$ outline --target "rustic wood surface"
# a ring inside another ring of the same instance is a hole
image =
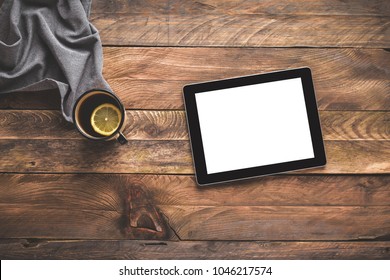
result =
[[[377,175],[329,175],[325,176],[311,175],[300,176],[286,175],[271,176],[222,184],[217,187],[208,187],[198,188],[193,176],[185,175],[107,174],[1,174],[0,183],[4,187],[0,189],[0,204],[7,204],[15,207],[19,205],[41,206],[46,208],[67,209],[71,207],[89,210],[108,210],[120,212],[124,209],[123,193],[135,188],[141,191],[143,196],[142,201],[148,201],[152,204],[160,205],[213,206],[353,206],[387,206],[390,198],[390,180],[389,176]]]
[[[6,139],[0,141],[0,148],[3,152],[0,164],[0,172],[44,172],[51,173],[62,172],[67,173],[71,172],[106,173],[143,173],[190,174],[194,173],[189,141],[163,140],[134,140],[122,146],[113,141],[109,143],[99,142],[87,143],[84,139],[76,140],[58,139],[54,140],[38,139],[24,140]],[[325,141],[325,146],[328,162],[325,167],[297,171],[294,173],[304,174],[381,174],[390,172],[390,141],[332,141]]]
[[[377,49],[337,49],[266,48],[129,48],[105,47],[104,52],[104,76],[128,109],[183,109],[182,86],[188,83],[252,74],[289,68],[307,66],[312,68],[319,110],[390,110],[390,101],[389,97],[390,87],[389,77],[390,65],[390,56],[388,51]],[[53,91],[39,93],[40,98],[36,98],[36,93],[4,96],[4,100],[0,104],[0,108],[29,109],[60,109],[60,103],[58,95]]]
[[[148,175],[93,175],[89,174],[59,175],[1,175],[0,183],[11,187],[1,189],[0,198],[1,209],[0,222],[11,226],[0,228],[0,236],[24,238],[101,239],[129,239],[128,230],[133,228],[132,221],[137,229],[144,228],[149,230],[149,238],[167,240],[173,239],[188,240],[271,240],[330,240],[373,239],[384,238],[390,229],[390,214],[387,203],[390,197],[389,178],[381,176],[277,176],[221,185],[217,188],[197,188],[193,177],[186,176]],[[238,186],[241,190],[239,195],[235,195]],[[284,227],[288,228],[288,232],[280,231]],[[55,221],[55,228],[48,221]],[[246,230],[231,230],[242,227]],[[255,198],[248,202],[248,197]]]
[[[335,242],[281,242],[277,241],[269,242],[254,241],[250,242],[224,241],[186,241],[176,242],[170,241],[162,242],[126,240],[110,241],[101,240],[97,241],[73,240],[58,240],[14,239],[10,240],[4,239],[0,244],[0,259],[22,259],[26,258],[37,259],[117,259],[125,260],[130,259],[234,259],[339,259],[387,259],[390,251],[390,242],[363,241],[359,242],[349,242],[345,241]]]
[[[91,21],[99,29],[104,47],[104,75],[125,106],[130,120],[124,132],[130,141],[125,147],[114,143],[92,143],[82,137],[71,124],[65,121],[60,112],[60,99],[57,90],[0,95],[0,259],[312,259],[390,259],[390,2],[383,0],[312,0],[222,0],[149,0],[145,1],[93,0]],[[328,163],[326,167],[200,188],[195,183],[181,88],[188,83],[259,73],[308,65],[312,69]]]
[[[97,1],[94,11],[91,16],[93,22],[98,28],[105,43],[111,45],[191,46],[267,47],[271,46],[350,47],[387,48],[390,42],[390,7],[386,1],[369,1],[365,0],[349,1],[333,0],[329,2],[318,0],[307,5],[304,0],[296,1],[291,0],[277,1],[241,1],[237,0],[221,1],[212,0],[192,1],[169,0],[161,1],[145,1],[141,7],[138,1],[134,3],[122,0],[113,5],[108,4],[107,1]]]
[[[76,131],[71,123],[66,122],[59,111],[49,110],[0,110],[0,139],[83,139],[83,136]],[[326,140],[388,140],[390,137],[390,112],[386,111],[320,111],[320,118],[322,128],[323,138]],[[184,111],[164,111],[128,110],[127,115],[130,120],[124,131],[127,138],[133,140],[188,140],[187,126]]]

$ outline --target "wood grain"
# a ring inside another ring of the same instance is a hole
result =
[[[158,14],[154,15],[132,14],[99,13],[99,14],[94,13],[90,17],[92,23],[99,31],[100,36],[102,40],[102,44],[108,46],[112,45],[119,46],[169,46],[169,29],[168,22],[169,18],[168,15],[162,15]]]
[[[83,139],[83,137],[72,124],[66,122],[62,115],[59,111],[43,110],[0,110],[0,139]],[[131,110],[127,111],[128,123],[124,131],[127,138],[131,140],[188,140],[187,126],[184,111],[139,111]],[[381,124],[379,119],[378,124]]]
[[[225,48],[221,49],[199,48],[105,48],[104,56],[107,62],[104,69],[104,74],[113,88],[121,97],[124,103],[138,108],[157,109],[183,109],[182,86],[188,83],[219,79],[267,72],[277,70],[307,66],[312,69],[318,104],[320,110],[390,110],[390,99],[388,93],[390,89],[390,83],[388,79],[390,68],[390,53],[382,50],[330,49],[261,49],[251,48],[239,49]],[[152,78],[152,84],[149,83]]]
[[[328,112],[323,110],[320,114],[321,127],[324,139],[329,140],[334,140],[351,139],[355,140],[374,139],[390,140],[390,112],[358,112],[338,111]]]
[[[148,241],[110,240],[100,241],[64,240],[59,241],[24,239],[0,240],[0,259],[119,259],[123,260],[134,259],[168,259],[208,259],[212,260],[219,259],[295,259],[363,259],[367,260],[376,259],[388,259],[390,255],[390,242],[368,242],[364,241],[356,242],[248,242],[218,241],[154,242]]]
[[[289,68],[308,66],[319,76],[314,81],[322,82],[337,79],[356,79],[381,81],[388,73],[390,56],[389,52],[382,50],[358,49],[325,49],[293,48],[289,49],[277,48],[197,48],[145,48],[141,47],[129,48],[105,47],[104,52],[105,61],[104,74],[107,79],[126,78],[133,80],[158,80],[195,81],[199,79],[214,79],[221,78],[221,74],[228,77],[266,72]]]
[[[99,13],[114,14],[128,13],[133,14],[140,14],[144,15],[153,14],[169,14],[169,0],[135,0],[131,1],[123,0],[109,0],[111,1],[103,0],[93,0],[92,3],[91,14]]]
[[[16,208],[11,206],[7,207],[4,206],[0,208],[1,218],[0,238],[28,237],[51,238],[87,238],[97,239],[100,238],[123,238],[121,231],[124,227],[121,227],[121,214],[114,211],[100,211],[77,209],[70,208],[66,210],[54,209],[45,209],[29,207],[25,206]]]
[[[0,110],[0,139],[84,139],[71,124],[65,121],[60,112],[56,111],[42,110]],[[325,140],[390,140],[390,112],[334,111],[320,111],[320,118],[322,126],[323,136]],[[127,115],[129,120],[124,132],[127,138],[131,140],[188,140],[187,126],[186,121],[185,112],[181,111],[150,111],[128,110]]]
[[[0,205],[19,207],[24,205],[40,207],[46,209],[52,208],[65,210],[67,209],[100,210],[121,212],[125,211],[125,201],[130,190],[137,190],[141,195],[135,198],[134,204],[204,206],[390,206],[390,176],[376,175],[361,175],[357,176],[343,175],[321,176],[271,176],[207,187],[198,187],[193,176],[173,175],[155,175],[133,174],[126,175],[110,174],[0,174]]]
[[[342,240],[388,238],[390,230],[390,207],[385,207],[321,207],[289,206],[244,206],[240,207],[228,206],[211,207],[203,206],[159,206],[169,219],[171,226],[182,240]]]
[[[188,141],[173,141],[169,140],[155,141],[131,141],[126,145],[119,145],[114,141],[108,143],[85,140],[21,140],[5,139],[0,141],[0,148],[3,152],[0,164],[0,172],[61,172],[65,173],[72,172],[114,173],[154,173],[177,174],[193,174],[192,158]],[[381,174],[390,172],[390,141],[325,141],[328,164],[324,167],[299,171],[299,175],[308,173],[315,174]]]
[[[289,16],[277,15],[270,16],[262,15],[182,15],[176,16],[172,14],[169,18],[169,46],[177,46],[254,47],[353,47],[378,48],[387,48],[390,44],[390,17],[359,17],[318,15],[310,16],[288,15]],[[111,40],[112,44],[124,44],[128,40]],[[102,38],[106,44],[104,25],[102,25]],[[120,34],[125,31],[119,29],[116,31]],[[126,22],[126,16],[119,18]],[[133,38],[128,38],[130,44]]]
[[[17,175],[1,174],[0,182],[0,238],[119,239],[198,240],[325,240],[388,239],[390,229],[389,176],[276,176],[206,188],[197,188],[193,177],[185,176],[145,175],[95,175],[91,174]]]
[[[368,1],[370,0],[357,0],[353,1],[333,0],[328,1],[318,0],[311,1],[299,0],[278,0],[280,1],[266,0],[259,1],[255,0],[226,0],[222,1],[216,0],[186,1],[176,0],[170,0],[170,14],[188,15],[195,14],[199,15],[210,14],[231,14],[235,15],[240,14],[263,15],[329,15],[327,16],[344,15],[353,17],[356,16],[390,16],[390,6],[388,2],[380,0]],[[130,5],[123,5],[124,9],[130,11]],[[115,2],[127,2],[123,0]]]
[[[212,188],[196,188],[193,177],[183,176],[117,175],[70,174],[66,175],[10,175],[2,174],[0,178],[0,238],[132,239],[185,240],[230,240],[341,240],[364,239],[385,239],[389,237],[390,224],[388,176],[285,176],[269,177]]]
[[[258,3],[251,1],[210,1],[156,1],[139,1],[127,3],[123,1],[116,1],[110,5],[98,3],[91,16],[91,20],[99,29],[104,44],[111,45],[188,46],[275,47],[307,46],[314,47],[363,47],[384,48],[389,47],[390,42],[389,35],[389,5],[376,1],[367,5],[368,1],[360,1],[355,5],[350,4],[337,0],[332,1],[334,5],[313,2],[310,4],[288,0],[271,4],[268,0]]]
[[[104,75],[114,90],[119,96],[128,109],[183,109],[182,88],[185,84],[210,80],[261,73],[284,69],[308,66],[312,69],[318,104],[320,110],[390,110],[390,98],[388,93],[390,89],[389,75],[390,71],[390,53],[383,50],[351,49],[314,49],[244,48],[240,49],[232,48],[117,48],[105,47],[104,52]],[[60,109],[59,96],[55,91],[37,94],[0,95],[0,108],[29,109]]]
[[[125,145],[119,145],[116,141],[106,142],[92,142],[86,139],[81,140],[0,140],[0,148],[3,152],[0,164],[0,172],[93,172],[140,173],[192,173],[192,162],[189,144],[187,141],[131,141]]]
[[[0,94],[0,109],[52,109],[61,110],[61,101],[60,94],[58,90],[46,90],[48,91],[24,92],[12,93],[8,93]]]
[[[353,2],[340,0],[331,0],[327,1],[317,0],[308,1],[302,0],[281,0],[277,1],[269,0],[258,1],[252,0],[223,0],[225,1],[215,0],[185,1],[180,0],[138,1],[115,0],[111,1],[99,0],[92,1],[92,13],[113,13],[117,14],[121,13],[140,14],[232,14],[253,14],[314,15],[334,15],[365,16],[369,15],[376,16],[390,16],[390,6],[388,2],[381,0],[354,0]]]
[[[96,239],[149,239],[166,240],[179,238],[181,240],[338,240],[388,239],[390,231],[390,210],[389,206],[246,206],[211,206],[155,205],[153,210],[145,209],[141,206],[122,213],[116,211],[98,210],[88,210],[72,208],[65,209],[47,208],[37,205],[27,205],[15,206],[3,204],[0,210],[0,238]]]
[[[21,208],[7,207],[2,207],[0,210],[1,215],[0,219],[2,226],[0,229],[0,238],[16,238],[20,237],[25,238],[92,239],[137,239],[160,240],[176,240],[178,239],[174,232],[170,227],[164,216],[154,209],[142,210],[142,217],[136,217],[135,225],[132,224],[133,219],[132,215],[137,215],[137,211],[119,213],[115,211],[88,210],[71,208],[66,210],[56,209],[43,209],[39,207],[29,207],[25,205]],[[160,220],[158,224],[153,224],[152,218]]]

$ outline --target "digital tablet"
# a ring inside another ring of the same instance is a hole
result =
[[[199,185],[204,185],[259,176],[326,165],[326,159],[311,72],[309,67],[289,70],[193,84],[184,86],[183,91],[190,138],[197,181]]]

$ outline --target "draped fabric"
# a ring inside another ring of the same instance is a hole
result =
[[[97,30],[88,20],[92,0],[4,0],[0,10],[0,93],[27,92],[32,95],[34,91],[58,88],[61,96],[61,104],[62,112],[66,120],[72,122],[72,112],[77,98],[87,91],[93,89],[100,89],[111,90],[109,86],[102,75],[103,58],[100,38]]]

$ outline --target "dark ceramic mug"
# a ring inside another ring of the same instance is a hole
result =
[[[73,120],[79,132],[84,136],[89,139],[99,141],[108,141],[112,140],[117,139],[119,143],[123,144],[127,143],[127,140],[123,134],[127,118],[125,109],[123,105],[117,96],[113,93],[106,90],[99,89],[95,89],[87,92],[78,98],[74,107],[73,114]],[[109,103],[113,105],[118,108],[121,114],[120,118],[120,122],[119,126],[111,135],[107,136],[102,135],[94,131],[91,122],[91,116],[94,110],[100,105],[105,103]]]

